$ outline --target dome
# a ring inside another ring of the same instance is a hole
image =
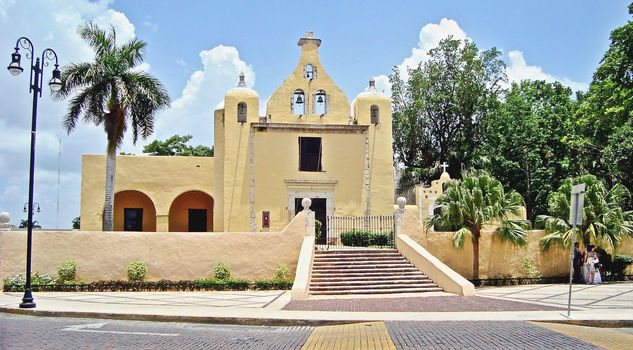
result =
[[[250,97],[254,96],[259,97],[258,93],[254,90],[250,88],[247,87],[244,78],[245,76],[243,72],[239,75],[240,80],[237,87],[231,89],[225,94],[228,96],[232,96],[239,97],[241,96],[246,97]]]
[[[367,99],[365,98],[378,99],[385,99],[390,100],[389,96],[376,90],[375,85],[375,81],[373,77],[372,77],[369,82],[369,86],[367,90],[357,95],[356,100]]]

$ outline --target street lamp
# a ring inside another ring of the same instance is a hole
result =
[[[41,97],[43,78],[42,74],[45,67],[49,65],[48,61],[55,61],[55,67],[52,73],[52,78],[49,82],[50,89],[57,92],[62,88],[61,73],[58,67],[58,61],[57,54],[52,49],[48,48],[43,51],[41,57],[37,57],[34,63],[34,47],[31,41],[25,37],[21,37],[16,41],[15,52],[11,54],[11,62],[7,68],[12,75],[16,76],[22,73],[20,48],[26,49],[26,58],[31,60],[30,83],[30,92],[33,93],[32,114],[30,156],[29,188],[28,199],[27,245],[26,270],[26,282],[24,294],[22,301],[19,305],[20,308],[36,308],[31,290],[31,254],[32,240],[33,218],[33,190],[35,147],[37,108],[38,97]]]

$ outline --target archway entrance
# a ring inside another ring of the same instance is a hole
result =
[[[139,191],[133,190],[129,190],[116,193],[114,199],[114,231],[135,231],[156,232],[156,212],[154,204],[150,198],[145,194]]]
[[[213,205],[214,201],[211,196],[201,191],[194,190],[186,192],[180,195],[172,202],[169,213],[169,232],[206,232],[213,231]]]

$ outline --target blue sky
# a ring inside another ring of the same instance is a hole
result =
[[[226,90],[236,85],[240,70],[247,74],[247,83],[259,93],[262,106],[295,67],[300,53],[295,42],[309,30],[321,39],[320,56],[325,68],[351,100],[366,87],[370,76],[376,76],[378,88],[389,92],[387,77],[395,65],[401,70],[425,60],[426,51],[447,35],[472,39],[481,50],[496,47],[503,52],[510,80],[533,79],[558,80],[575,89],[585,89],[609,43],[609,32],[629,20],[627,0],[598,1],[488,1],[330,1],[308,2],[299,1],[233,2],[146,0],[125,1],[49,0],[0,0],[0,41],[8,64],[17,38],[24,35],[33,40],[38,56],[47,46],[57,51],[61,64],[91,60],[91,50],[76,35],[77,25],[90,20],[102,26],[114,25],[121,41],[137,36],[149,44],[143,68],[165,83],[173,102],[172,108],[158,114],[155,136],[134,146],[128,138],[121,151],[140,154],[143,146],[155,138],[164,139],[177,133],[194,135],[192,144],[213,145],[212,116]],[[105,153],[105,135],[101,128],[83,124],[69,136],[60,126],[66,107],[64,101],[52,101],[46,90],[40,100],[36,165],[35,198],[43,210],[34,217],[45,228],[69,228],[72,218],[79,215],[81,167],[81,154]],[[29,135],[32,96],[28,92],[28,73],[15,78],[6,73],[0,79],[3,108],[0,112],[0,211],[9,211],[14,225],[27,216],[22,210],[27,198]],[[62,145],[61,161],[58,156],[60,140]],[[49,66],[44,77],[51,76]],[[58,187],[58,168],[61,175]]]

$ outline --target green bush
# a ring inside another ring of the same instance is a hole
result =
[[[342,232],[340,236],[341,241],[343,245],[348,246],[364,247],[375,246],[388,246],[393,244],[392,233],[374,233],[370,231],[364,230],[352,230],[350,231]]]
[[[76,273],[78,265],[76,261],[70,260],[63,260],[57,267],[57,271],[59,282],[63,283],[69,281],[74,281],[76,277]]]
[[[231,275],[231,268],[229,264],[221,261],[214,266],[213,271],[213,275],[215,279],[225,281],[230,279]]]
[[[226,285],[225,281],[212,278],[208,279],[202,278],[203,279],[198,279],[193,281],[193,284],[194,288],[199,289],[207,289],[220,290],[224,290]]]
[[[130,282],[131,281],[143,281],[145,277],[147,272],[147,268],[145,263],[141,261],[136,261],[127,265],[126,270],[127,276]]]
[[[279,264],[277,268],[273,277],[273,279],[286,279],[290,276],[290,272],[286,264]]]
[[[522,263],[522,268],[524,273],[526,277],[539,277],[540,273],[534,263],[533,259],[529,256],[525,256]]]
[[[315,239],[319,239],[321,236],[321,231],[322,225],[321,221],[317,220],[315,220]]]
[[[229,290],[244,290],[248,289],[250,285],[250,281],[249,280],[241,279],[230,279],[226,282]]]

